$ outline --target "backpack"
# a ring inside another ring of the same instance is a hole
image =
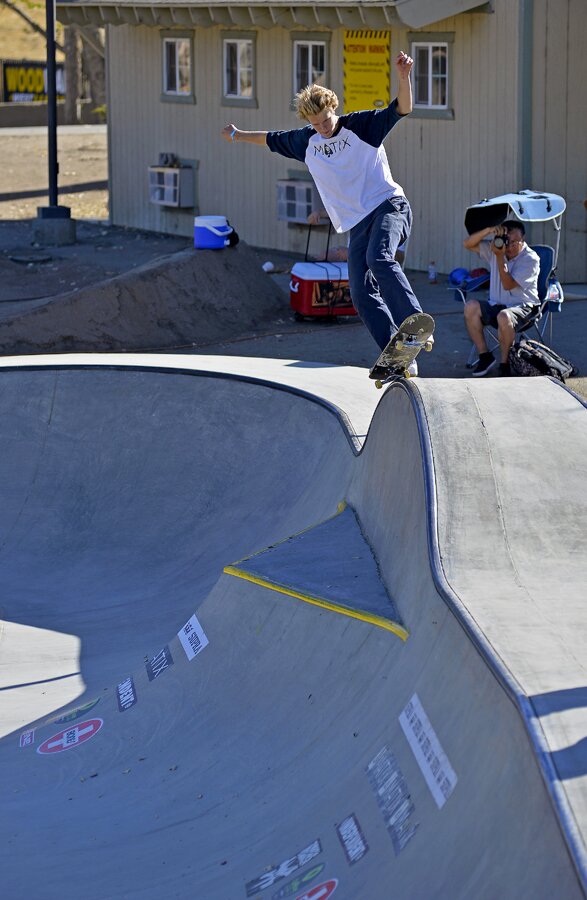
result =
[[[508,360],[512,374],[519,376],[532,377],[545,375],[553,377],[564,383],[567,377],[578,374],[575,366],[552,349],[533,339],[522,337],[510,348]]]

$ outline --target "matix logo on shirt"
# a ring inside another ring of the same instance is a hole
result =
[[[351,146],[348,137],[344,137],[328,142],[322,142],[318,144],[313,144],[314,155],[321,155],[328,158],[341,152],[346,148]]]

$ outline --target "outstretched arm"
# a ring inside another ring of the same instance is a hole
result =
[[[412,92],[410,75],[413,64],[413,59],[401,50],[395,62],[395,66],[398,77],[397,112],[402,115],[408,115],[412,110]]]
[[[266,145],[266,141],[267,131],[244,131],[239,129],[231,123],[225,126],[222,130],[221,134],[224,139],[230,142],[242,141],[259,145]]]

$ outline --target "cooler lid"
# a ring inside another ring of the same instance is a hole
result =
[[[337,281],[348,280],[348,264],[344,262],[337,263],[333,262],[299,262],[294,264],[291,270],[291,274],[303,280],[310,280],[314,281],[319,280]]]

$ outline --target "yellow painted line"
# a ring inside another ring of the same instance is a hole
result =
[[[237,577],[269,589],[329,610],[376,625],[397,635],[401,640],[406,641],[409,635],[409,631],[396,622],[368,612],[351,609],[331,602],[322,598],[302,593],[254,575],[233,565],[228,565],[223,568],[224,573]]]

